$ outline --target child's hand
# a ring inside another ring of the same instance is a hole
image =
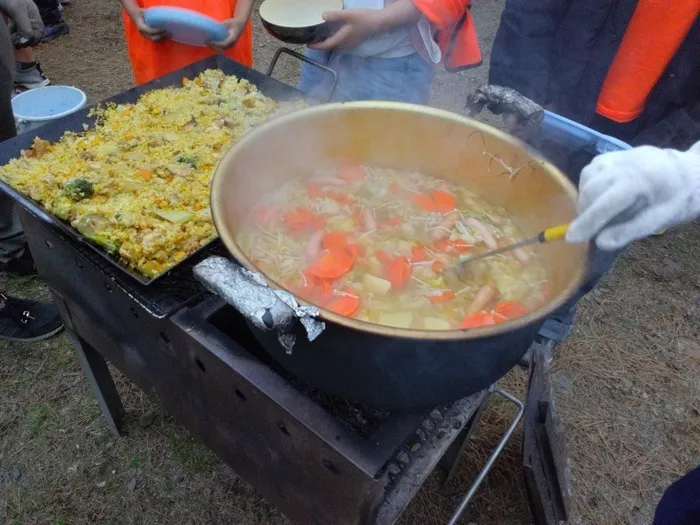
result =
[[[347,9],[323,12],[322,16],[325,21],[342,25],[338,31],[325,40],[308,46],[313,49],[328,51],[337,49],[350,48],[357,46],[373,34],[377,32],[381,29],[381,22],[382,10],[362,9]]]
[[[228,34],[226,38],[220,41],[212,41],[207,44],[209,47],[217,51],[224,51],[234,45],[237,41],[245,28],[248,19],[247,18],[233,18],[223,21],[222,24],[226,26],[228,30]]]
[[[131,17],[132,18],[138,30],[142,36],[154,42],[159,42],[170,38],[170,34],[166,31],[162,29],[151,28],[146,22],[141,9]]]

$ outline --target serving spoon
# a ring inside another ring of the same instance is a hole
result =
[[[479,254],[462,256],[457,263],[457,274],[462,279],[462,272],[464,265],[479,260],[507,252],[530,245],[550,242],[564,239],[569,228],[569,223],[551,227],[546,229],[536,236],[493,250],[485,252]]]

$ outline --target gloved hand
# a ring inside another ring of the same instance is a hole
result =
[[[579,188],[579,215],[570,226],[566,241],[574,243],[584,242],[596,237],[596,245],[603,250],[617,250],[636,240],[651,235],[657,231],[689,221],[700,215],[700,142],[687,152],[644,146],[625,151],[607,153],[597,157],[582,170]],[[633,206],[638,210],[635,214],[614,225],[608,224]]]
[[[41,39],[44,27],[39,11],[35,3],[31,0],[0,0],[0,12],[8,16],[11,22],[10,27],[11,31],[15,32],[22,38],[17,38],[13,33],[13,44],[18,47],[38,44]]]

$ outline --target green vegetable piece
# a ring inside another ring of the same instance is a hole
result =
[[[92,183],[82,178],[74,178],[69,180],[63,185],[62,192],[65,196],[72,200],[77,202],[90,197],[94,194],[94,188]]]
[[[98,234],[91,234],[86,236],[89,240],[101,247],[108,253],[112,255],[118,255],[120,246],[120,243],[117,241],[113,241],[102,235]]]
[[[198,168],[198,164],[199,158],[193,155],[180,155],[175,158],[176,162],[189,165],[194,169]]]
[[[187,211],[169,210],[156,210],[155,213],[157,216],[163,219],[176,224],[181,224],[193,218],[194,214],[195,213]]]

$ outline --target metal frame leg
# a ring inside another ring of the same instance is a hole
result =
[[[518,412],[484,466],[464,497],[460,502],[459,506],[448,523],[448,525],[456,525],[465,509],[492,467],[495,461],[500,454],[516,428],[522,417],[524,412],[524,404],[519,400],[510,394],[495,386],[493,393],[498,394],[518,407]]]
[[[105,359],[92,347],[73,332],[67,331],[68,336],[73,346],[84,373],[90,384],[109,429],[117,436],[121,436],[120,423],[125,413],[124,408]]]

